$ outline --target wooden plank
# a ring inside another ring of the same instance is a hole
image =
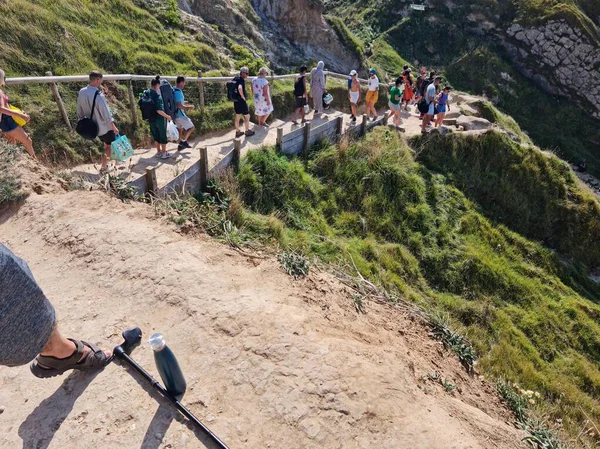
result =
[[[147,176],[143,175],[128,183],[128,187],[129,186],[135,189],[137,194],[141,196],[144,196],[148,190],[147,185],[146,177]]]
[[[308,158],[308,154],[310,146],[311,125],[310,123],[306,123],[304,127],[304,142],[303,149],[302,151],[306,158],[307,156]]]
[[[185,171],[157,191],[157,196],[163,197],[173,193],[180,193],[182,194],[186,192],[193,193],[197,193],[199,190],[199,174],[201,167],[201,162],[197,161]]]
[[[234,140],[234,144],[233,157],[232,163],[235,173],[239,172],[239,169],[241,157],[241,150],[242,144],[241,140],[238,138]]]
[[[290,143],[286,144],[286,145],[282,151],[283,154],[290,155],[299,155],[303,152],[304,148],[304,139],[300,139],[302,140],[297,140],[292,143]]]
[[[127,81],[129,101],[130,105],[130,108],[133,120],[134,127],[138,127],[139,125],[138,112],[138,106],[136,100],[135,102],[135,97],[131,80],[130,80],[128,81]]]
[[[337,118],[336,134],[341,136],[343,132],[343,125],[344,121],[342,116],[341,116]]]
[[[198,74],[199,90],[199,107],[201,111],[204,111],[205,105],[204,87],[204,83],[202,79],[202,70],[198,70]]]
[[[145,172],[146,184],[146,191],[151,194],[155,194],[158,190],[157,180],[156,173],[156,167],[148,167]]]
[[[68,114],[63,101],[61,97],[56,83],[50,83],[50,88],[52,92],[58,107],[60,113],[69,131],[72,131],[72,127],[69,118]],[[46,77],[52,77],[52,72],[46,72]]]
[[[234,149],[228,153],[208,171],[208,179],[213,178],[220,173],[224,171],[231,165],[234,158]]]
[[[360,126],[360,136],[365,135],[367,128],[368,118],[366,114],[363,114],[362,118],[363,118],[362,122]]]
[[[202,191],[205,189],[208,178],[208,151],[206,147],[200,147],[200,167],[199,186],[199,190]]]
[[[305,136],[304,135],[304,131],[303,129],[303,133],[294,138],[294,139],[284,142],[281,148],[282,152],[287,154],[287,148],[291,147],[295,147],[299,142],[304,143]]]
[[[276,145],[280,150],[282,146],[284,131],[283,133],[283,128],[277,128],[277,132]]]
[[[283,135],[281,141],[282,144],[294,139],[298,136],[303,136],[304,134],[304,128],[302,127]],[[279,129],[282,129],[280,127],[278,130],[279,133]]]

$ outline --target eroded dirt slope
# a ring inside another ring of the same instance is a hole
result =
[[[126,205],[99,192],[76,192],[60,195],[32,196],[16,211],[0,216],[0,240],[29,262],[34,274],[57,309],[61,327],[68,335],[88,338],[110,348],[120,343],[121,330],[139,325],[148,337],[153,331],[161,331],[176,354],[188,381],[188,391],[183,402],[232,448],[406,448],[415,449],[518,448],[520,434],[507,423],[511,418],[498,401],[493,388],[480,379],[469,379],[454,357],[444,354],[439,343],[430,340],[422,326],[403,313],[387,306],[367,303],[367,314],[357,314],[343,286],[328,274],[318,273],[303,281],[294,281],[282,272],[275,260],[247,258],[211,240],[184,236],[154,218],[151,208],[140,204]],[[34,379],[26,368],[0,368],[0,405],[6,408],[0,416],[0,446],[7,448],[64,448],[87,447],[122,448],[203,448],[188,427],[172,418],[177,414],[143,389],[123,367],[113,364],[96,376],[80,374],[49,380]],[[156,375],[151,352],[146,342],[133,353],[135,359]],[[435,371],[459,387],[453,394],[446,393],[439,384],[420,379]]]

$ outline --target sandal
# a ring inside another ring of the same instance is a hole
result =
[[[75,352],[67,358],[61,359],[50,356],[45,356],[39,355],[30,363],[30,369],[33,375],[39,378],[48,378],[58,376],[69,370],[79,370],[83,371],[101,369],[107,365],[112,359],[112,357],[107,357],[103,350],[93,344],[83,341],[68,339],[75,344],[76,348]],[[84,346],[87,346],[90,350],[83,360],[79,361],[82,357],[84,352]]]

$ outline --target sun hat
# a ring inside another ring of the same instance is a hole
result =
[[[356,70],[352,70],[350,73],[350,76],[354,76],[357,75],[357,71]]]

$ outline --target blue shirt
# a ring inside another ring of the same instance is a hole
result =
[[[427,88],[426,96],[426,100],[427,104],[429,104],[433,102],[436,96],[436,88],[433,82]]]
[[[183,105],[184,103],[184,95],[181,89],[178,88],[174,88],[174,102],[177,109],[176,116],[176,118],[181,118],[186,117],[186,115],[183,109],[181,109],[177,108],[177,105],[180,101]]]

